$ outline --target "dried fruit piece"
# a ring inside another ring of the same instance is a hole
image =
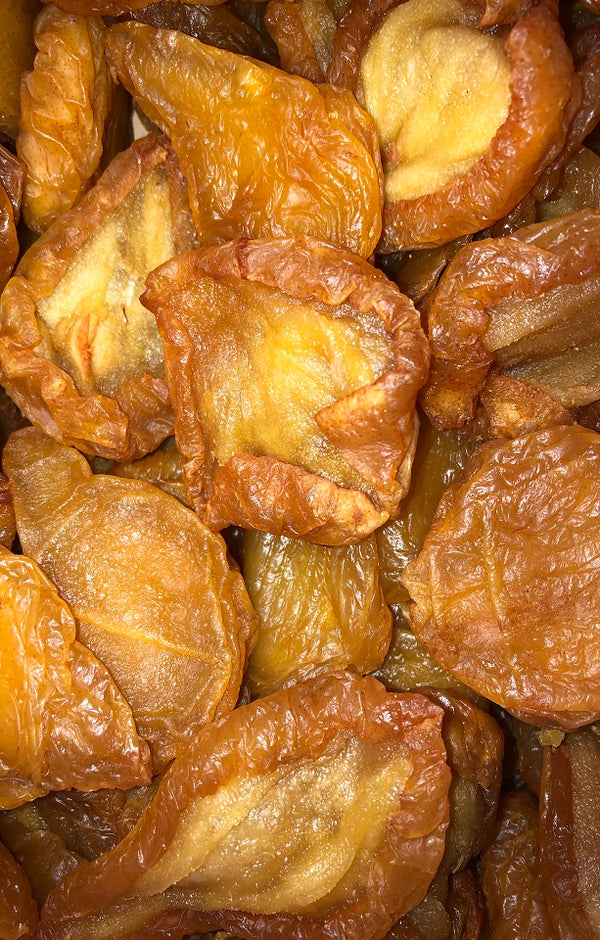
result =
[[[553,925],[561,940],[595,940],[600,934],[599,904],[600,894],[600,872],[598,868],[598,843],[600,836],[600,817],[597,796],[600,779],[600,742],[595,728],[566,735],[560,746],[544,748],[540,803],[541,862],[549,910]]]
[[[37,907],[32,897],[31,888],[23,871],[3,844],[0,842],[0,936],[5,940],[27,940],[35,934],[38,920],[38,912]]]
[[[593,721],[600,713],[599,628],[598,615],[599,571],[595,560],[600,549],[600,525],[597,510],[600,499],[600,435],[576,425],[535,432],[510,441],[483,445],[467,462],[464,481],[452,485],[441,502],[420,556],[406,567],[402,578],[414,602],[410,613],[415,632],[440,664],[481,694],[528,721],[555,724],[568,729]]]
[[[12,272],[19,253],[19,243],[16,228],[20,216],[20,212],[24,174],[24,167],[12,153],[0,144],[0,292],[2,291]]]
[[[32,71],[23,76],[21,87],[21,112],[16,149],[27,170],[24,194],[23,213],[29,229],[42,233],[62,214],[73,206],[87,190],[102,156],[104,133],[112,98],[112,84],[105,58],[103,21],[97,17],[86,18],[64,13],[53,5],[42,11],[35,24],[35,42],[38,50]]]
[[[427,369],[428,352],[415,309],[385,277],[359,258],[309,238],[239,240],[181,256],[150,274],[143,301],[156,315],[165,351],[165,366],[176,417],[176,440],[182,454],[189,499],[212,529],[234,524],[329,545],[357,542],[389,517],[408,488],[415,438],[414,401]]]
[[[181,455],[175,445],[171,442],[171,446],[158,450],[153,454],[128,464],[113,464],[105,471],[122,478],[143,480],[156,486],[185,503],[186,503],[186,492],[182,474]]]
[[[146,113],[171,139],[188,182],[190,201],[199,238],[206,244],[239,237],[310,235],[368,257],[377,245],[381,227],[380,160],[374,125],[348,92],[328,86],[317,87],[303,79],[221,49],[211,48],[180,32],[157,29],[132,21],[112,26],[106,35],[112,70]]]
[[[217,5],[195,4],[188,2],[155,2],[137,11],[131,11],[131,18],[158,28],[176,29],[205,43],[236,53],[276,64],[277,56],[272,44],[250,22],[246,22],[228,5]]]
[[[10,808],[54,789],[77,788],[126,787],[149,782],[149,755],[147,746],[138,738],[130,709],[105,668],[75,637],[75,622],[71,612],[33,560],[0,549],[1,631],[0,668],[3,678],[0,700],[0,809]]]
[[[540,840],[538,828],[538,814],[534,801],[525,790],[507,793],[501,805],[501,810],[492,841],[482,854],[483,874],[483,887],[494,937],[500,940],[556,940],[557,936],[551,924],[545,894],[545,883],[540,862]]]
[[[420,422],[418,441],[412,468],[410,490],[400,506],[396,518],[378,530],[377,537],[382,583],[386,600],[390,604],[401,605],[410,599],[401,581],[401,575],[407,563],[419,554],[442,495],[461,471],[476,442],[472,427],[462,431],[436,431],[426,419]]]
[[[10,811],[0,812],[0,837],[13,854],[29,878],[34,898],[41,904],[55,885],[69,872],[85,861],[94,859],[115,846],[133,827],[139,816],[154,794],[159,781],[157,777],[150,786],[127,791],[108,790],[86,793],[73,790],[53,793]]]
[[[558,20],[550,4],[491,4],[481,17],[481,4],[444,0],[411,0],[406,4],[395,0],[355,1],[337,29],[328,81],[350,89],[375,120],[382,149],[385,177],[384,232],[378,249],[383,252],[438,246],[499,220],[522,199],[565,143],[567,131],[579,102],[580,89]],[[487,26],[512,22],[512,28],[489,31]]]
[[[348,940],[375,940],[423,897],[440,860],[448,817],[447,793],[449,778],[440,731],[442,711],[422,696],[389,694],[374,679],[341,675],[310,680],[235,710],[226,720],[206,728],[167,772],[156,796],[133,831],[114,850],[69,875],[46,900],[40,939],[94,937],[98,940],[167,934],[175,940],[187,933],[218,928],[262,940],[284,936],[316,940],[325,936],[343,936]]]
[[[22,73],[31,68],[34,60],[35,48],[33,39],[34,21],[40,10],[39,0],[0,0],[0,20],[2,27],[0,34],[0,54],[2,62],[2,69],[0,73],[0,133],[14,140],[17,135],[20,106],[19,102],[20,86]]]
[[[25,551],[35,557],[72,608],[78,622],[78,637],[105,663],[131,707],[141,735],[150,742],[156,771],[176,754],[209,719],[226,714],[236,705],[248,651],[255,639],[255,617],[240,574],[229,567],[222,538],[208,531],[191,511],[169,495],[145,482],[93,474],[84,457],[73,449],[63,447],[34,429],[25,429],[13,435],[4,449],[4,465],[14,496],[19,536]]]
[[[100,15],[113,16],[125,15],[150,5],[149,0],[58,0],[56,5],[65,11],[85,16],[96,14]],[[202,0],[203,5],[210,6],[216,3],[222,3],[226,0]],[[193,5],[200,2],[198,0],[187,0],[188,4]],[[41,0],[45,3],[57,2],[55,0]]]
[[[466,246],[453,258],[426,306],[433,359],[429,379],[422,393],[422,403],[432,423],[439,428],[460,427],[473,418],[478,394],[494,361],[501,372],[542,389],[566,408],[585,404],[600,398],[600,337],[597,307],[600,284],[600,254],[597,249],[600,232],[600,210],[583,210],[578,213],[520,229],[507,238],[487,239]]]
[[[264,695],[309,675],[353,666],[363,675],[379,667],[389,646],[392,619],[380,586],[377,546],[374,535],[363,540],[357,545],[332,547],[313,545],[300,539],[291,540],[258,532],[247,531],[244,540],[243,571],[246,585],[259,618],[258,640],[249,661],[248,678],[252,692],[257,695]]]
[[[334,4],[325,0],[297,0],[293,4],[280,0],[270,0],[266,7],[265,22],[270,34],[277,45],[282,67],[287,71],[317,83],[324,82],[331,62],[333,41],[339,16]]]
[[[194,244],[185,187],[174,156],[166,141],[151,134],[117,157],[93,189],[41,237],[23,257],[0,302],[0,373],[2,384],[30,420],[51,435],[86,452],[122,461],[153,451],[172,430],[173,419],[164,378],[162,348],[154,320],[138,301],[148,271],[174,254]]]

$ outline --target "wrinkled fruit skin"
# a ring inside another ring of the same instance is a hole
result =
[[[239,237],[310,235],[366,257],[375,249],[381,229],[381,166],[374,124],[347,91],[326,85],[318,87],[305,80],[223,50],[213,48],[179,32],[131,22],[111,26],[106,35],[112,72],[134,97],[145,113],[170,137],[188,182],[190,201],[198,234],[204,245]],[[261,153],[261,173],[256,172],[256,151]],[[218,99],[228,104],[215,111],[214,102]],[[237,146],[242,135],[245,147]]]
[[[49,895],[42,918],[41,939],[88,936],[91,928],[96,939],[182,937],[189,932],[221,929],[259,940],[283,937],[308,940],[341,935],[349,940],[372,940],[383,937],[392,924],[423,897],[441,858],[448,815],[447,793],[449,778],[440,731],[442,711],[420,695],[390,695],[374,679],[339,674],[308,681],[235,710],[226,721],[209,727],[168,771],[154,799],[131,834],[111,852],[72,873]],[[220,801],[240,780],[252,787],[240,816],[235,799],[222,817],[223,845],[204,853],[206,816],[202,814],[203,800]],[[323,864],[320,877],[303,861],[316,851]],[[321,826],[311,827],[313,799],[319,801]],[[263,830],[261,804],[271,820],[275,811],[280,822]],[[367,797],[358,816],[356,801],[359,791]],[[235,879],[222,879],[225,870],[236,871]],[[356,856],[356,839],[363,839],[363,850]],[[343,849],[335,831],[350,841]],[[279,859],[285,853],[287,860],[283,870]]]
[[[309,238],[299,238],[240,240],[182,255],[150,274],[142,301],[155,313],[165,351],[165,366],[176,419],[176,443],[182,454],[189,501],[213,530],[231,524],[328,545],[355,543],[389,518],[408,488],[416,438],[415,396],[426,375],[428,352],[414,306],[384,276],[358,257]]]
[[[4,463],[14,497],[20,543],[35,557],[72,608],[78,622],[78,636],[107,666],[131,707],[141,735],[151,744],[155,773],[176,755],[208,720],[228,713],[236,704],[248,654],[255,641],[256,618],[239,572],[230,567],[222,539],[205,528],[194,513],[170,495],[143,481],[92,474],[86,458],[29,427],[12,435],[4,450]]]
[[[600,714],[600,675],[598,671],[598,571],[594,561],[600,545],[597,509],[600,493],[600,435],[574,425],[532,433],[508,442],[490,442],[475,452],[466,465],[464,481],[455,483],[444,495],[420,556],[406,567],[402,579],[412,598],[411,619],[416,633],[437,661],[476,691],[532,723],[550,723],[569,729],[591,722]]]

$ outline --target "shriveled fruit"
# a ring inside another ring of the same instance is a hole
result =
[[[174,155],[166,141],[151,134],[117,157],[95,186],[75,208],[66,213],[27,251],[2,296],[0,307],[0,375],[2,384],[30,420],[51,435],[86,452],[124,461],[151,452],[172,432],[173,419],[164,378],[163,353],[155,322],[138,300],[148,271],[174,254],[194,244],[185,187]]]
[[[206,244],[239,237],[310,235],[368,258],[377,243],[381,228],[380,160],[373,122],[348,92],[325,85],[318,87],[303,79],[221,49],[212,48],[180,32],[157,29],[132,21],[112,26],[106,36],[112,70],[149,117],[170,137],[188,183],[189,195],[199,239]]]
[[[300,539],[291,540],[248,530],[245,534],[243,572],[247,588],[259,618],[258,640],[249,661],[248,678],[254,694],[266,694],[308,675],[353,666],[364,675],[380,666],[390,642],[392,616],[384,600],[380,584],[377,545],[373,535],[356,545],[332,547],[313,545]]]
[[[54,789],[74,788],[93,789],[110,786],[126,787],[149,782],[149,753],[146,744],[138,738],[131,711],[105,667],[75,637],[75,621],[70,610],[34,561],[0,548],[0,589],[2,594],[0,660],[2,683],[0,690],[0,809],[10,808]]]
[[[589,209],[517,230],[509,237],[477,241],[459,251],[447,268],[426,305],[432,352],[432,369],[421,397],[431,422],[438,428],[461,427],[473,417],[476,402],[493,362],[502,373],[542,389],[565,407],[584,405],[600,397],[600,336],[597,308],[600,285],[600,254],[597,249],[600,232],[600,210]]]
[[[333,57],[327,80],[355,92],[360,103],[375,120],[382,149],[385,183],[383,234],[378,250],[385,252],[439,246],[485,227],[506,215],[532,187],[545,168],[564,146],[567,133],[580,99],[580,86],[552,4],[504,3],[488,4],[482,16],[481,3],[452,0],[380,0],[355,2],[341,22],[333,42]]]
[[[428,352],[413,304],[382,275],[360,258],[309,238],[240,240],[182,255],[151,273],[143,302],[156,314],[165,352],[165,366],[176,419],[176,441],[182,454],[189,501],[212,529],[232,524],[328,545],[358,542],[393,514],[408,488],[416,431],[414,408],[416,394],[426,375]]]
[[[481,694],[533,723],[552,723],[568,729],[593,721],[600,713],[600,623],[598,619],[599,573],[596,560],[600,546],[600,435],[576,425],[534,432],[507,442],[491,442],[478,449],[465,466],[465,479],[452,485],[442,500],[420,556],[406,567],[402,578],[413,600],[411,619],[416,633],[439,663]]]
[[[394,921],[422,899],[440,860],[448,817],[447,793],[449,778],[440,731],[442,711],[422,696],[390,694],[372,678],[338,675],[305,682],[235,710],[226,721],[207,727],[167,772],[155,798],[131,833],[111,852],[68,876],[47,899],[40,936],[44,940],[88,937],[91,930],[96,940],[167,934],[175,940],[190,932],[220,929],[262,940],[283,936],[314,940],[330,935],[355,940],[373,940],[384,935]]]
[[[113,93],[113,87],[105,57],[103,21],[98,17],[86,18],[65,13],[54,6],[48,6],[37,19],[35,27],[35,41],[38,50],[32,71],[24,75],[21,85],[21,112],[16,149],[27,170],[24,194],[23,213],[28,226],[34,231],[43,232],[63,213],[74,205],[88,189],[102,157],[104,133]]]
[[[4,465],[13,491],[20,542],[52,578],[77,617],[79,638],[105,663],[132,708],[141,735],[150,742],[156,771],[172,758],[208,720],[228,713],[236,704],[248,652],[254,642],[255,617],[240,574],[229,567],[222,538],[208,531],[191,511],[160,489],[141,481],[93,474],[84,457],[73,449],[64,447],[31,428],[13,434],[4,451]]]
[[[38,920],[38,912],[37,907],[32,897],[31,888],[23,871],[2,843],[0,843],[0,936],[5,940],[27,940],[34,935]]]

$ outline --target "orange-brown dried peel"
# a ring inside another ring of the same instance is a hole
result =
[[[180,938],[185,934],[219,928],[256,940],[274,940],[281,937],[315,940],[342,935],[347,940],[374,940],[383,936],[396,919],[421,900],[441,860],[448,817],[449,772],[440,731],[443,711],[421,695],[388,693],[375,679],[340,674],[303,683],[237,709],[224,721],[208,727],[166,773],[155,798],[132,831],[114,850],[72,873],[47,897],[39,940],[92,937],[96,940]]]
[[[55,789],[79,788],[93,790],[105,787],[125,788],[147,783],[150,779],[149,751],[145,742],[138,738],[131,711],[108,671],[89,650],[75,639],[75,620],[70,610],[35,562],[27,557],[14,555],[0,546],[1,637],[0,662],[3,680],[0,695],[0,809],[8,809]]]
[[[26,940],[35,933],[38,921],[38,911],[25,873],[2,843],[0,843],[0,936],[5,940]]]
[[[113,95],[113,86],[106,61],[104,40],[105,26],[99,17],[85,18],[64,13],[53,5],[42,11],[35,24],[35,41],[38,50],[32,71],[24,74],[21,85],[21,109],[16,151],[27,169],[22,213],[29,228],[39,233],[43,232],[63,213],[72,207],[88,189],[102,157],[104,132]]]
[[[233,524],[326,544],[356,543],[388,518],[408,488],[415,435],[414,400],[427,372],[428,350],[413,304],[383,275],[361,259],[309,238],[279,239],[239,240],[180,256],[150,274],[143,301],[156,315],[165,350],[165,367],[176,418],[176,440],[185,462],[184,471],[190,503],[213,529]]]
[[[503,217],[522,199],[563,146],[570,123],[579,101],[580,90],[573,63],[554,12],[544,3],[525,12],[510,29],[503,48],[511,71],[507,118],[490,130],[489,147],[481,154],[481,140],[472,154],[476,161],[462,170],[456,164],[456,178],[440,179],[409,198],[395,193],[392,172],[405,166],[392,139],[382,138],[386,187],[382,237],[378,250],[384,252],[442,245],[458,237],[477,231]],[[361,67],[373,38],[387,17],[400,8],[396,0],[384,0],[374,5],[365,0],[354,3],[338,28],[328,80],[354,91],[366,110],[370,112],[369,93],[361,77]],[[466,21],[461,30],[472,29],[482,42],[481,26],[506,22],[521,13],[520,4],[490,5],[477,26],[480,4],[472,4],[457,15]],[[430,139],[431,147],[427,160],[438,161],[436,134],[429,138],[421,110],[422,129],[416,132],[423,148]],[[453,39],[442,40],[431,62],[453,48]],[[478,62],[474,51],[471,63],[466,52],[465,69]],[[437,30],[432,29],[422,42],[430,43]],[[445,6],[432,4],[443,19]],[[458,132],[452,146],[465,143]],[[472,27],[467,26],[468,10],[472,10]],[[448,129],[442,121],[439,132],[445,135]],[[437,112],[432,111],[431,122],[438,120]],[[438,89],[432,85],[434,104]],[[496,83],[489,92],[496,96]],[[498,117],[502,120],[502,108],[498,107]],[[498,41],[488,35],[487,43]],[[424,56],[431,55],[423,45]],[[380,67],[391,70],[387,62]],[[470,89],[463,93],[468,101]],[[379,81],[372,87],[381,89]]]
[[[194,513],[173,497],[144,481],[92,474],[86,459],[74,449],[62,446],[30,427],[12,435],[4,450],[4,465],[13,491],[20,543],[54,582],[78,619],[78,637],[106,665],[131,707],[140,733],[150,743],[156,772],[175,756],[208,720],[228,713],[236,704],[248,654],[255,639],[255,615],[239,572],[230,568],[223,539],[205,528]]]
[[[600,589],[600,577],[596,560],[600,551],[600,435],[576,425],[534,432],[507,442],[489,442],[472,455],[465,467],[465,480],[452,485],[443,497],[419,557],[406,566],[402,579],[412,598],[411,618],[416,633],[437,661],[473,689],[527,721],[573,729],[600,717],[600,624],[597,601]]]
[[[154,322],[137,300],[148,270],[194,243],[185,188],[174,156],[166,141],[151,134],[117,157],[81,203],[60,218],[24,255],[0,302],[0,382],[31,422],[58,440],[75,446],[87,453],[125,461],[151,452],[172,432],[173,418],[163,374],[162,349]]]
[[[461,427],[473,418],[478,395],[495,360],[501,369],[546,391],[568,408],[597,399],[600,385],[600,342],[596,310],[600,270],[600,210],[586,210],[520,229],[506,238],[488,239],[466,246],[454,257],[426,305],[432,357],[431,372],[420,399],[432,423],[439,428]]]
[[[374,124],[347,91],[326,85],[318,86],[273,67],[222,49],[212,48],[185,34],[129,21],[112,27],[107,31],[107,47],[112,70],[147,115],[170,137],[188,184],[190,202],[199,237],[205,245],[239,237],[310,235],[368,258],[374,250],[381,231],[381,163]]]

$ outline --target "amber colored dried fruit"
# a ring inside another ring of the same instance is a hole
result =
[[[166,141],[151,134],[117,157],[93,189],[74,208],[60,218],[24,255],[0,302],[0,381],[28,418],[52,436],[89,453],[125,461],[151,452],[172,432],[173,418],[164,377],[162,348],[154,319],[138,301],[148,271],[174,254],[194,244],[185,187],[174,156]]]
[[[282,67],[287,71],[317,83],[324,82],[331,62],[333,38],[336,32],[337,20],[332,4],[322,0],[296,0],[292,3],[281,0],[270,0],[266,7],[265,22],[271,36],[277,45]]]
[[[507,238],[487,239],[467,245],[452,260],[427,304],[428,325],[432,354],[431,373],[422,394],[422,403],[432,423],[438,428],[459,427],[472,419],[478,394],[494,361],[501,372],[541,388],[566,407],[586,404],[600,397],[600,337],[597,307],[600,284],[600,210],[583,210],[578,213],[520,229]]]
[[[35,24],[35,42],[38,50],[32,71],[23,76],[21,87],[21,110],[17,143],[17,151],[27,170],[24,195],[23,214],[29,228],[42,233],[63,213],[74,205],[87,190],[101,160],[103,136],[112,96],[112,84],[104,54],[104,23],[99,17],[85,18],[63,12],[53,5],[42,11]]]
[[[546,221],[552,218],[572,214],[586,208],[600,209],[600,157],[587,147],[581,147],[563,169],[559,185],[553,191],[550,197],[537,204],[536,210],[538,221]]]
[[[600,712],[600,625],[598,620],[599,572],[596,560],[600,546],[600,435],[576,425],[535,432],[507,442],[489,442],[473,454],[465,468],[465,479],[452,485],[441,502],[420,556],[406,567],[402,578],[413,600],[411,619],[416,633],[439,663],[481,694],[532,723],[554,723],[567,729],[591,722]]]
[[[378,263],[381,268],[414,303],[421,301],[434,289],[443,271],[449,262],[459,250],[471,241],[471,236],[464,236],[437,248],[425,249],[381,255],[378,259]]]
[[[130,709],[106,669],[75,637],[75,623],[72,613],[34,561],[0,548],[0,575],[2,587],[0,667],[3,678],[0,699],[0,808],[10,808],[54,789],[79,788],[124,787],[147,783],[149,779],[149,749],[138,739]]]
[[[153,753],[155,770],[169,760],[208,720],[228,713],[236,704],[248,651],[254,641],[255,617],[240,574],[230,569],[222,539],[205,528],[192,511],[154,486],[140,481],[93,474],[82,454],[58,444],[34,429],[25,429],[12,435],[4,450],[3,463],[13,491],[19,536],[24,550],[34,556],[72,608],[78,622],[78,637],[105,663],[131,707],[141,735],[149,741]]]
[[[598,846],[600,838],[600,814],[597,796],[600,783],[600,740],[595,727],[566,735],[560,747],[544,747],[544,754],[540,803],[541,857],[549,910],[553,924],[561,940],[595,940],[600,934],[600,869],[598,865]]]
[[[572,119],[564,145],[560,153],[546,169],[535,186],[534,193],[537,199],[544,198],[554,190],[564,167],[579,149],[589,133],[596,127],[600,118],[600,23],[595,23],[587,27],[576,31],[569,39],[569,43],[581,88],[581,101]]]
[[[0,841],[0,935],[3,940],[29,940],[35,933],[38,920],[38,911],[26,875],[3,844]]]
[[[541,388],[500,373],[492,372],[480,394],[480,410],[477,417],[479,429],[485,438],[516,437],[534,430],[539,430],[555,425],[567,425],[575,422],[572,413]]]
[[[21,162],[6,148],[0,145],[0,293],[8,280],[16,262],[19,252],[19,246],[16,225],[19,221],[24,174],[25,170]]]
[[[87,860],[92,860],[112,848],[132,829],[143,810],[155,793],[159,777],[149,786],[126,791],[108,790],[86,793],[73,790],[53,793],[10,811],[0,812],[0,837],[24,870],[30,881],[34,898],[41,904],[57,883],[69,872]]]
[[[408,488],[415,438],[414,402],[427,370],[428,352],[414,306],[386,278],[358,257],[308,238],[282,239],[239,240],[183,255],[150,274],[143,301],[156,315],[165,351],[165,367],[176,418],[176,440],[183,457],[189,499],[212,529],[234,524],[324,544],[356,543],[388,518]]]
[[[182,458],[176,446],[172,443],[171,446],[158,450],[154,453],[131,463],[125,464],[113,464],[105,471],[122,478],[143,480],[156,486],[185,503],[186,499],[186,493],[181,464]]]
[[[495,940],[556,940],[557,936],[551,925],[545,894],[545,882],[540,865],[540,844],[537,809],[533,800],[525,790],[507,793],[501,805],[500,813],[491,842],[482,854],[483,876],[483,888]],[[577,934],[579,940],[583,940],[584,934]]]
[[[243,570],[246,586],[259,618],[258,640],[249,661],[248,677],[253,694],[264,695],[309,675],[354,666],[359,673],[366,674],[380,666],[390,642],[392,618],[380,587],[377,546],[374,535],[364,539],[357,545],[328,547],[310,544],[300,539],[291,540],[258,532],[246,531],[244,541]]]
[[[12,495],[10,491],[8,478],[2,473],[0,473],[0,544],[10,549],[14,540],[16,533],[16,523]]]
[[[414,0],[398,4],[398,0],[356,1],[341,22],[333,44],[333,58],[327,80],[355,92],[360,103],[374,118],[381,143],[385,178],[385,199],[380,252],[439,246],[458,237],[481,229],[501,218],[522,199],[563,146],[581,94],[569,51],[551,4],[540,4],[523,12],[527,4],[490,4],[482,18],[480,3],[461,3],[456,0]],[[511,29],[485,30],[494,23],[514,23]]]
[[[23,72],[31,68],[36,53],[33,39],[34,21],[41,7],[39,0],[0,0],[0,22],[2,26],[0,33],[0,55],[2,63],[0,74],[0,133],[6,135],[14,140],[17,134],[20,105],[19,100],[21,76]]]
[[[474,436],[471,428],[461,431],[436,431],[425,418],[420,424],[419,433],[412,469],[410,490],[400,506],[395,519],[378,530],[377,535],[382,583],[386,599],[389,604],[401,605],[410,599],[401,581],[401,575],[407,563],[419,554],[440,500],[446,489],[461,471],[467,458],[475,446]]]
[[[131,18],[158,28],[176,29],[205,43],[233,52],[276,64],[277,54],[271,42],[252,24],[241,19],[229,5],[215,5],[195,4],[187,2],[166,2],[155,2],[137,11],[131,11]]]
[[[442,711],[422,696],[389,694],[376,680],[341,674],[307,681],[235,710],[226,720],[207,727],[166,773],[156,796],[134,829],[114,850],[68,876],[49,897],[44,909],[40,939],[90,937],[100,940],[139,936],[181,938],[188,932],[219,929],[259,940],[286,936],[306,940],[337,936],[352,940],[373,940],[384,935],[394,921],[422,899],[440,861],[448,817],[447,793],[449,777],[440,730]]]
[[[484,700],[436,662],[422,643],[415,635],[410,626],[408,615],[408,603],[398,606],[392,606],[393,622],[391,644],[382,665],[374,674],[389,690],[399,692],[418,691],[431,688],[455,691],[482,705]]]
[[[107,46],[113,71],[149,117],[170,137],[188,182],[190,201],[199,238],[206,244],[239,237],[310,235],[368,257],[376,246],[381,228],[380,161],[374,124],[347,91],[314,84],[271,67],[204,44],[179,32],[157,29],[132,21],[112,26],[107,33]]]

